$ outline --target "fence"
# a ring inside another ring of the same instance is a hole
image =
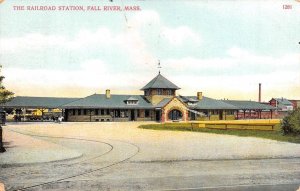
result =
[[[202,128],[219,129],[228,130],[226,129],[246,130],[255,130],[272,131],[276,125],[280,123],[280,120],[233,120],[231,121],[208,121],[202,122],[204,121],[192,122],[191,124],[191,128]]]

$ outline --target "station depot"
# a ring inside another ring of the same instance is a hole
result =
[[[252,101],[218,100],[204,96],[202,92],[196,92],[195,95],[187,96],[177,95],[176,91],[180,89],[179,87],[167,79],[160,73],[141,88],[143,95],[120,95],[114,94],[108,89],[102,94],[95,94],[82,98],[69,98],[47,97],[32,97],[18,96],[1,106],[5,109],[13,109],[15,118],[19,120],[30,120],[35,114],[39,113],[41,119],[45,119],[45,116],[53,115],[59,115],[63,116],[65,121],[80,122],[135,121],[156,121],[160,122],[177,121],[204,120],[230,120],[237,119],[242,113],[249,112],[252,114],[252,118],[261,118],[261,112],[269,112],[269,118],[272,118],[272,113],[275,109],[275,107]]]

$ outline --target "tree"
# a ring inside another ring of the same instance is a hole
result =
[[[297,108],[287,116],[285,117],[284,118],[281,124],[282,128],[283,134],[289,134],[300,135],[300,108]]]
[[[8,101],[13,98],[14,93],[6,89],[3,85],[3,81],[5,77],[1,75],[1,70],[2,66],[0,64],[0,104],[2,104]],[[2,136],[2,128],[0,124],[0,153],[3,152],[5,152],[5,148],[3,147]]]

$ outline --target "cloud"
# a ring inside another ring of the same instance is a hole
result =
[[[177,59],[169,59],[165,61],[165,67],[170,70],[175,71],[187,71],[187,73],[190,71],[202,73],[209,71],[208,75],[214,75],[212,74],[228,76],[229,75],[244,75],[248,73],[252,75],[270,73],[280,71],[295,71],[300,70],[300,55],[295,53],[290,53],[282,55],[267,56],[265,55],[258,55],[241,48],[233,47],[224,52],[228,53],[225,57],[217,58],[207,58],[185,57]],[[218,71],[223,70],[223,74]]]
[[[36,87],[38,89],[42,87],[43,89],[48,88],[53,90],[54,92],[56,88],[63,90],[64,87],[67,87],[69,92],[73,87],[73,91],[77,88],[79,92],[81,88],[86,89],[106,89],[129,90],[138,90],[143,86],[142,82],[148,80],[147,76],[143,74],[128,75],[127,73],[120,73],[109,67],[109,65],[103,61],[99,59],[93,59],[91,60],[87,60],[81,63],[79,69],[75,70],[64,71],[57,68],[53,68],[52,70],[46,69],[28,69],[12,67],[13,68],[3,68],[2,73],[6,78],[5,81],[5,85],[8,87],[13,88],[14,92],[20,92],[17,90],[22,89],[23,93],[27,91],[26,89],[35,89],[32,87]],[[53,95],[52,93],[48,95],[45,94],[44,96],[48,96]],[[36,93],[30,92],[32,94]]]
[[[67,42],[66,41],[65,37],[58,35],[45,35],[37,33],[31,33],[21,37],[5,38],[1,38],[0,41],[0,49],[1,54],[10,53],[17,53],[24,50],[40,50],[41,48],[57,46],[65,46],[63,45]]]
[[[209,96],[217,98],[221,98],[225,97],[235,99],[249,99],[256,100],[258,83],[262,83],[264,88],[264,98],[266,101],[269,97],[280,96],[289,97],[289,94],[295,98],[296,93],[300,93],[300,90],[296,91],[294,87],[300,86],[300,75],[298,74],[300,70],[300,54],[290,53],[282,55],[267,56],[255,54],[247,50],[237,47],[233,47],[225,51],[227,54],[225,57],[209,58],[186,57],[178,59],[169,59],[164,62],[165,71],[172,74],[178,86],[182,87],[182,91],[193,95],[195,91],[203,91]],[[278,89],[282,89],[280,95],[275,95],[274,92],[278,93]]]
[[[141,27],[149,25],[153,26],[157,25],[156,26],[160,25],[160,18],[159,14],[155,11],[151,10],[145,10],[141,12],[136,13],[136,14],[132,15],[134,16],[128,18],[128,23],[127,27],[137,29],[143,28]]]
[[[62,34],[52,35],[36,33],[31,33],[18,37],[0,38],[0,55],[6,58],[22,54],[31,55],[42,53],[51,59],[51,53],[54,49],[57,52],[65,52],[69,55],[73,54],[77,57],[81,56],[86,57],[97,52],[109,52],[108,55],[117,52],[121,53],[123,57],[128,57],[130,63],[134,66],[139,68],[144,67],[152,67],[158,63],[158,56],[150,50],[153,43],[148,41],[149,39],[156,38],[160,35],[172,46],[175,45],[177,46],[182,45],[187,41],[195,43],[201,42],[200,36],[187,26],[181,26],[173,28],[163,25],[157,12],[149,10],[146,10],[141,12],[127,16],[127,25],[125,29],[120,31],[114,32],[109,28],[105,26],[100,26],[97,30],[83,29],[79,30],[75,34],[67,36]],[[59,61],[59,57],[55,57],[55,61]],[[60,64],[64,65],[67,63],[62,63]]]
[[[93,73],[95,72],[99,74],[99,70],[102,74],[108,71],[107,67],[107,63],[106,65],[105,62],[99,59],[94,59],[92,60],[88,60],[81,64],[81,68],[84,69],[82,70],[88,72]]]
[[[178,46],[178,45],[182,45],[185,41],[189,40],[194,43],[200,43],[201,41],[201,39],[199,35],[195,33],[192,29],[186,26],[182,26],[175,28],[163,27],[162,32],[162,36],[166,39],[167,39],[170,44]]]

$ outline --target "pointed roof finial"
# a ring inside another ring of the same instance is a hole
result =
[[[159,73],[160,75],[160,69],[162,68],[160,64],[160,60],[158,60],[158,65]]]

